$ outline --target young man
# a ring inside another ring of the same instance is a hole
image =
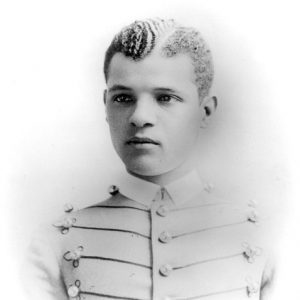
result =
[[[222,300],[262,299],[271,280],[271,272],[267,265],[267,251],[263,246],[259,226],[257,226],[258,216],[253,204],[232,203],[226,199],[215,199],[210,186],[201,181],[195,169],[196,151],[201,132],[207,125],[217,106],[216,98],[209,95],[213,77],[213,66],[210,50],[198,31],[178,25],[172,20],[156,20],[136,21],[118,33],[107,50],[104,66],[107,88],[104,93],[104,101],[113,144],[128,172],[110,188],[110,196],[107,200],[82,210],[73,212],[71,207],[66,207],[66,217],[56,223],[48,234],[36,238],[32,245],[31,260],[31,278],[34,278],[31,297],[42,299],[122,299],[151,300],[171,299],[184,300],[193,299]]]

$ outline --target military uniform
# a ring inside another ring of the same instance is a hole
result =
[[[54,224],[52,228],[38,236],[32,243],[30,254],[30,270],[28,274],[33,280],[34,288],[30,287],[31,297],[46,300],[84,299],[89,300],[112,299],[161,300],[166,299],[183,300],[200,299],[211,300],[260,299],[260,293],[267,261],[268,253],[263,244],[264,237],[261,233],[261,221],[253,203],[235,203],[214,197],[211,186],[203,183],[195,171],[164,187],[139,179],[128,174],[110,190],[111,196],[105,201],[78,211],[72,211],[72,207],[66,207],[66,215]]]

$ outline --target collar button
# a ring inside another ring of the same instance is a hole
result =
[[[116,195],[119,191],[119,188],[117,186],[113,185],[111,185],[108,190],[109,194],[113,195],[112,196]]]

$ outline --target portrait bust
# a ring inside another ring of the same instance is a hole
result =
[[[207,128],[218,106],[217,96],[211,94],[214,71],[211,51],[198,29],[179,24],[173,20],[156,18],[136,21],[125,27],[114,37],[106,52],[104,62],[104,74],[107,87],[102,95],[113,146],[127,171],[120,175],[99,202],[75,211],[70,203],[65,208],[65,215],[37,233],[31,244],[28,256],[26,286],[32,299],[111,299],[152,300],[171,299],[177,300],[200,299],[214,300],[221,299],[266,299],[272,282],[274,270],[264,224],[263,214],[259,212],[255,201],[236,201],[228,195],[215,195],[213,185],[203,180],[196,166],[203,133]]]

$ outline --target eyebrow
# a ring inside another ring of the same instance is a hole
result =
[[[113,85],[112,87],[107,90],[110,92],[111,92],[119,90],[124,90],[131,91],[132,89],[126,86],[117,84],[118,85]]]
[[[170,88],[159,87],[154,89],[155,91],[168,92],[172,93],[176,93],[179,92],[175,90]]]
[[[123,85],[117,84],[118,85],[114,85],[110,88],[107,90],[110,92],[121,90],[132,91],[133,89],[129,87]],[[168,92],[172,93],[176,93],[177,91],[173,89],[169,88],[159,87],[155,88],[154,87],[154,91]]]

